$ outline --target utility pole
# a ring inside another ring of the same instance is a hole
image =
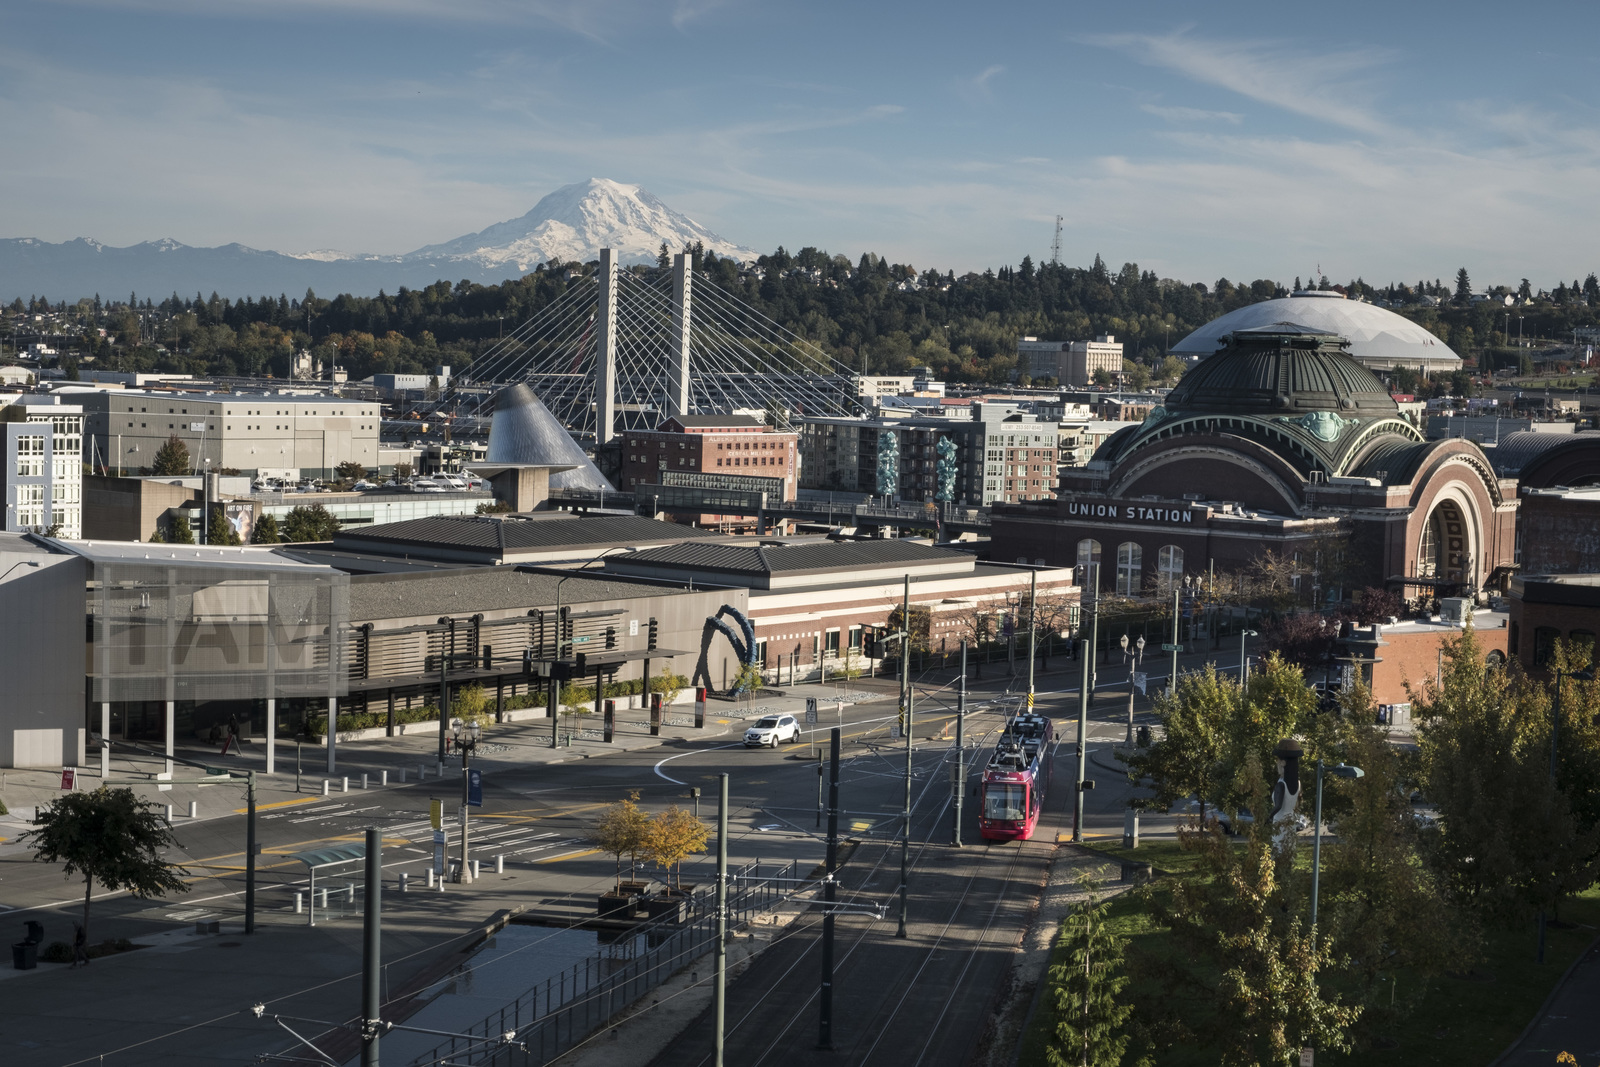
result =
[[[1091,643],[1080,658],[1082,662],[1076,754],[1077,759],[1072,840],[1081,843],[1084,808],[1084,784],[1086,773],[1087,745],[1087,726],[1091,687],[1093,674],[1094,641],[1091,636]],[[1097,595],[1091,603],[1091,610],[1095,612],[1095,623],[1091,632],[1097,631]],[[1080,631],[1082,625],[1080,612]]]
[[[824,909],[822,943],[822,971],[819,995],[819,1028],[818,1049],[832,1051],[832,993],[834,962],[834,905],[836,901],[836,888],[835,873],[837,861],[839,794],[839,772],[841,731],[838,727],[831,729],[828,807],[828,824],[824,886]]]
[[[256,859],[257,803],[255,771],[250,769],[246,774],[247,817],[245,911],[245,934],[255,933]],[[109,752],[109,745],[105,751]]]
[[[381,1031],[381,907],[382,841],[380,828],[369,826],[366,830],[365,886],[363,937],[362,1036],[360,1067],[379,1067],[379,1043]]]
[[[1029,712],[1033,710],[1035,702],[1036,623],[1037,569],[1030,572],[1030,593],[1028,619],[1029,623],[1028,653],[1029,655],[1027,705]]]
[[[1173,581],[1173,616],[1172,639],[1170,646],[1171,656],[1171,673],[1169,683],[1169,697],[1175,697],[1178,672],[1178,654],[1181,649],[1180,638],[1180,604],[1181,588],[1179,582]]]
[[[959,848],[963,846],[962,835],[963,805],[966,779],[964,741],[964,718],[966,706],[967,642],[963,637],[960,649],[960,683],[958,687],[955,750],[956,756],[954,790],[954,805],[953,846]]]
[[[729,793],[729,775],[723,772],[719,777],[718,828],[715,967],[716,971],[715,1000],[715,1067],[724,1067],[724,1054],[726,999],[726,961],[728,894],[728,857],[727,848]]]
[[[908,573],[904,579],[902,612],[901,719],[905,736],[906,751],[903,831],[901,844],[900,911],[896,938],[907,939],[909,844],[911,833],[913,734],[911,685],[909,675],[910,628],[909,605],[910,578]]]

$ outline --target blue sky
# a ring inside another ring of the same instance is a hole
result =
[[[1475,281],[1553,285],[1600,268],[1600,52],[1600,4],[766,3],[717,0],[92,0],[23,4],[11,2],[0,38],[0,236],[93,237],[117,246],[165,236],[198,246],[237,241],[260,248],[401,253],[520,215],[554,187],[595,176],[640,184],[731,240],[763,250],[807,245],[960,271],[1048,257],[1055,215],[1064,215],[1063,261],[1083,265],[1096,254],[1186,280],[1363,276],[1370,282],[1446,277],[1465,264]]]

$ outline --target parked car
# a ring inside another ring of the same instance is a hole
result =
[[[801,726],[793,715],[784,714],[764,717],[746,731],[743,742],[746,747],[766,745],[775,748],[782,742],[799,742],[801,738]]]
[[[352,486],[353,490],[360,491],[375,489],[379,488],[378,485],[365,479],[361,479]]]

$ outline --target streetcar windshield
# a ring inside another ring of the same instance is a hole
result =
[[[1020,785],[992,784],[985,787],[983,814],[985,819],[1018,821],[1024,819],[1024,787]]]

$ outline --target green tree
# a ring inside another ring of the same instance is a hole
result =
[[[1127,939],[1111,933],[1108,923],[1110,901],[1099,897],[1093,877],[1086,873],[1077,880],[1084,899],[1070,911],[1061,928],[1056,947],[1066,951],[1066,961],[1050,966],[1049,981],[1058,1020],[1053,1041],[1045,1050],[1050,1067],[1115,1067],[1122,1062],[1129,1040],[1128,1023],[1135,1006],[1121,996],[1130,979],[1123,968]]]
[[[638,808],[639,790],[632,790],[627,797],[603,809],[594,826],[593,833],[595,842],[602,851],[613,854],[616,860],[616,882],[621,883],[621,857],[626,854],[630,860],[630,880],[634,877],[638,857],[644,850],[649,830],[649,817]]]
[[[1455,286],[1455,298],[1457,302],[1465,304],[1470,302],[1472,291],[1470,279],[1466,268],[1462,267],[1457,271]]]
[[[355,482],[364,479],[367,472],[363,465],[353,459],[339,463],[335,469],[336,476],[343,482]]]
[[[81,874],[86,882],[82,925],[87,938],[93,889],[96,882],[109,891],[126,890],[143,899],[190,891],[182,877],[189,872],[162,859],[161,852],[177,844],[167,823],[153,805],[138,798],[131,789],[101,787],[92,792],[70,792],[39,811],[34,828],[20,838],[33,848],[35,861],[62,864],[65,877]]]
[[[1439,812],[1438,824],[1425,835],[1426,854],[1451,899],[1490,923],[1511,923],[1541,907],[1556,910],[1563,896],[1592,884],[1599,872],[1600,827],[1581,823],[1566,792],[1550,774],[1552,703],[1547,689],[1506,670],[1486,670],[1483,653],[1471,628],[1444,642],[1442,684],[1426,683],[1420,698],[1413,693],[1413,713],[1421,722],[1418,731],[1421,785]],[[1571,696],[1576,705],[1593,699],[1580,690]],[[1563,720],[1569,714],[1563,693]],[[1580,754],[1569,744],[1575,762]]]
[[[1154,795],[1138,803],[1145,807],[1165,810],[1193,795],[1199,799],[1201,824],[1205,825],[1207,806],[1221,790],[1222,779],[1221,766],[1231,721],[1238,718],[1243,695],[1235,680],[1218,674],[1212,664],[1201,671],[1180,677],[1175,695],[1159,692],[1153,701],[1163,735],[1147,751],[1132,753],[1127,759],[1129,779],[1137,784],[1146,777]]]
[[[1102,388],[1108,388],[1113,384],[1115,379],[1112,373],[1108,370],[1102,367],[1096,369],[1092,375],[1092,380],[1093,384]]]
[[[1341,695],[1341,714],[1317,719],[1324,731],[1308,745],[1308,756],[1362,767],[1365,776],[1357,780],[1327,778],[1324,808],[1335,835],[1323,845],[1318,924],[1354,985],[1353,995],[1363,1007],[1362,1028],[1374,1034],[1391,1034],[1440,974],[1466,970],[1476,950],[1475,924],[1447,901],[1436,877],[1420,857],[1418,833],[1400,752],[1377,725],[1369,691],[1359,683]],[[1405,996],[1398,995],[1402,973],[1406,978]],[[1302,781],[1314,781],[1314,772],[1302,771]]]
[[[156,453],[151,470],[154,475],[163,476],[174,476],[188,474],[191,469],[190,455],[186,445],[176,434],[172,434]]]
[[[330,541],[340,528],[339,522],[321,503],[296,506],[285,519],[281,526],[280,535],[285,542],[296,543]]]
[[[251,537],[251,543],[256,545],[269,544],[277,544],[281,542],[278,523],[275,517],[270,514],[263,514],[253,525]]]
[[[168,543],[175,544],[192,545],[196,543],[190,519],[186,512],[176,511],[169,514],[166,533],[164,540]]]
[[[1181,846],[1198,853],[1200,862],[1192,874],[1174,881],[1170,894],[1153,897],[1156,920],[1169,927],[1177,950],[1162,959],[1156,979],[1165,989],[1154,1030],[1167,1041],[1202,1046],[1224,1067],[1256,1067],[1263,1064],[1289,1064],[1305,1044],[1342,1052],[1349,1049],[1348,1030],[1362,1011],[1322,989],[1323,973],[1333,968],[1332,946],[1305,929],[1278,876],[1282,865],[1271,849],[1268,828],[1251,824],[1245,848],[1235,848],[1216,830],[1180,831]]]
[[[223,508],[219,506],[213,508],[211,513],[207,538],[207,543],[211,545],[230,546],[237,546],[243,543],[237,531],[229,521]]]

